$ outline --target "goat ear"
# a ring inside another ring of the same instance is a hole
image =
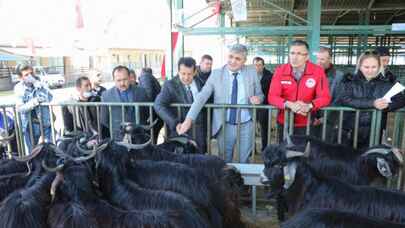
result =
[[[297,166],[296,162],[290,162],[285,166],[283,167],[284,179],[284,183],[283,188],[287,190],[288,189],[289,189],[294,182],[295,180]]]
[[[391,168],[390,167],[388,163],[385,159],[381,158],[377,158],[377,168],[379,172],[383,177],[387,178],[391,178],[392,176]]]

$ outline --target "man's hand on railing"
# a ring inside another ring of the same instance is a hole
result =
[[[373,104],[376,109],[381,110],[386,109],[388,107],[389,103],[386,99],[380,98],[381,99],[377,99],[373,102],[375,103]]]
[[[250,98],[249,96],[250,103],[253,104],[260,104],[261,102],[260,103],[260,98],[257,96],[251,96]]]
[[[295,113],[298,113],[301,108],[301,104],[298,102],[294,102],[286,101],[285,106],[290,109]]]
[[[301,108],[299,109],[297,113],[305,116],[310,112],[313,107],[312,108],[312,104],[309,103],[305,103],[301,101],[297,101],[298,104],[300,104]]]
[[[192,124],[192,120],[190,118],[186,118],[183,123],[179,123],[176,127],[177,134],[181,135],[184,134],[191,128]]]

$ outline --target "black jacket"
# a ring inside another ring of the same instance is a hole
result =
[[[202,83],[202,86],[204,86],[209,77],[211,73],[211,71],[209,72],[203,72],[201,71],[199,65],[197,68],[197,73],[196,77],[197,76],[196,78]]]
[[[380,79],[391,82],[392,83],[393,83],[397,82],[397,78],[390,70],[386,68],[383,75],[381,72],[378,76]]]
[[[145,74],[147,73],[143,74],[139,77],[139,86],[143,87],[146,91],[149,98],[154,101],[161,90],[161,87],[157,79],[151,74]]]
[[[343,83],[340,91],[337,91],[337,105],[346,106],[358,109],[373,109],[375,100],[383,97],[391,88],[395,84],[386,80],[382,80],[378,77],[369,81],[367,81],[363,74],[360,72],[355,75],[348,74],[344,76]],[[401,93],[392,98],[392,103],[390,103],[388,108],[383,111],[382,127],[385,128],[386,118],[386,112],[395,110],[405,106],[405,97],[403,93]],[[372,112],[360,112],[359,125],[360,129],[359,134],[369,134],[371,124]],[[354,129],[355,113],[351,112],[346,112],[344,118],[344,128],[350,130]]]
[[[172,79],[165,82],[162,89],[160,93],[156,98],[154,104],[154,109],[161,119],[165,122],[168,127],[169,131],[169,135],[173,136],[176,135],[176,125],[184,120],[186,115],[189,108],[180,108],[180,116],[178,116],[177,108],[169,106],[175,103],[180,103],[187,104],[186,91],[184,87],[178,76],[177,76]],[[202,125],[202,118],[205,116],[204,113],[200,113],[199,117],[196,121],[195,125]],[[202,85],[200,80],[193,79],[197,86],[198,90],[201,91]]]
[[[263,94],[265,99],[263,100],[263,104],[268,104],[268,99],[267,99],[269,91],[270,85],[272,79],[273,73],[265,68],[263,70],[263,75],[260,81],[261,86]]]
[[[74,125],[76,125],[76,129],[80,131],[84,131],[87,123],[88,130],[89,132],[94,131],[98,131],[97,118],[97,111],[95,106],[89,106],[85,107],[81,106],[67,106],[63,106],[62,111],[64,123],[65,130],[71,132],[75,129]],[[91,96],[87,102],[100,102],[101,98],[98,96]],[[79,100],[78,102],[83,102]],[[87,112],[87,114],[84,113]]]

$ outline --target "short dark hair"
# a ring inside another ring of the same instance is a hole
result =
[[[309,50],[309,46],[307,42],[303,40],[295,40],[291,42],[289,46],[291,47],[292,46],[305,46],[307,50]]]
[[[143,69],[142,67],[141,74],[153,74],[153,72],[151,68],[149,67],[144,67]]]
[[[253,64],[254,63],[259,61],[263,63],[264,66],[265,62],[263,58],[259,57],[255,57],[253,60]]]
[[[129,77],[130,71],[128,68],[128,67],[121,65],[119,65],[117,66],[113,69],[112,74],[112,75],[114,79],[114,75],[116,71],[126,71]]]
[[[390,53],[389,48],[381,46],[379,47],[378,47],[374,50],[381,56],[390,56]]]
[[[208,55],[209,54],[205,54],[201,57],[201,61],[203,61],[205,59],[212,61],[213,61],[213,60],[212,56]]]
[[[319,52],[327,52],[330,57],[332,57],[332,52],[331,48],[324,46],[320,46],[320,48]]]
[[[178,70],[180,70],[180,66],[183,65],[189,68],[193,68],[194,71],[196,68],[196,61],[191,57],[181,57],[178,62]]]
[[[134,70],[133,69],[129,69],[129,75],[132,74],[134,74],[136,77],[136,74]]]
[[[81,88],[83,82],[86,81],[90,81],[90,80],[89,78],[85,76],[83,76],[79,77],[77,80],[76,78],[76,82],[75,84],[77,88]]]
[[[22,71],[31,70],[33,71],[33,67],[29,64],[28,63],[25,63],[17,65],[16,70],[16,74],[20,76],[21,78],[22,74]]]

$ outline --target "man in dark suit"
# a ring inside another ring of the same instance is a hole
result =
[[[130,103],[135,102],[150,102],[150,99],[147,95],[145,89],[135,85],[131,85],[129,79],[129,69],[124,66],[118,66],[114,68],[112,73],[115,84],[115,86],[107,90],[102,94],[101,101],[104,102]],[[111,106],[111,117],[107,106],[103,106],[101,110],[101,122],[104,127],[110,129],[109,133],[113,135],[108,135],[108,132],[103,132],[103,137],[109,136],[117,140],[121,140],[120,132],[120,127],[123,122],[130,122],[144,124],[148,124],[147,120],[149,117],[149,112],[148,108],[144,106],[138,108],[139,112],[137,115],[135,106],[124,106],[124,117],[122,114],[122,106]],[[110,126],[110,117],[112,125]],[[139,116],[139,121],[136,117]]]
[[[162,90],[155,99],[154,108],[156,112],[163,120],[167,126],[168,136],[172,137],[177,135],[176,130],[176,126],[184,120],[189,108],[180,108],[180,114],[177,113],[177,108],[173,107],[170,107],[171,104],[176,103],[192,104],[194,99],[202,88],[202,82],[195,77],[196,73],[196,63],[194,59],[190,57],[182,57],[178,63],[178,75],[164,84]],[[204,113],[201,113],[197,118],[196,122],[193,128],[186,132],[189,135],[197,142],[199,149],[203,152],[207,151],[206,144],[206,137],[207,133]]]
[[[255,57],[253,60],[253,64],[255,65],[256,71],[259,78],[262,90],[264,97],[268,96],[269,89],[273,73],[265,68],[265,63],[263,58],[259,57]],[[268,127],[269,125],[268,110],[263,109],[259,109],[257,115],[258,113],[258,119],[261,129],[261,134],[262,150],[266,148],[268,140]],[[267,99],[264,99],[262,103],[264,105],[268,105],[268,103]]]
[[[152,101],[154,101],[161,90],[161,86],[160,84],[153,74],[152,69],[147,67],[142,69],[141,74],[139,78],[139,86],[140,86],[145,89],[148,96]],[[153,134],[154,142],[157,142],[157,139],[160,131],[163,126],[163,122],[161,118],[157,115],[155,111],[153,111],[153,118],[154,122],[158,118],[158,122],[154,125],[153,130]]]

